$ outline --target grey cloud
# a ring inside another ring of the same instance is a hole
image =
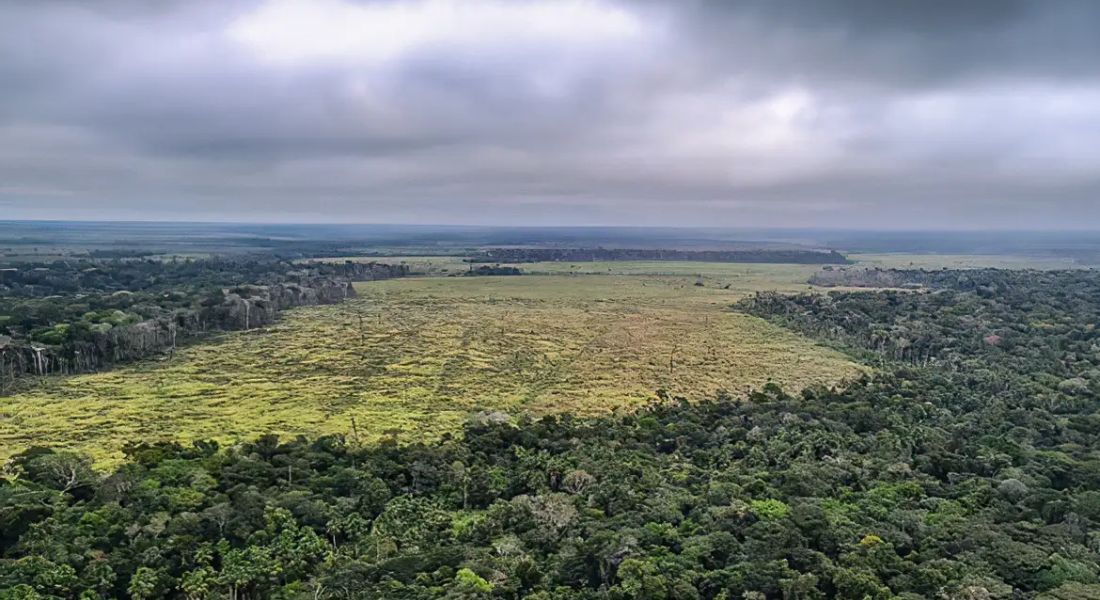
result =
[[[953,0],[826,0],[807,2],[796,0],[717,0],[697,3],[690,14],[718,56],[737,62],[738,55],[729,51],[747,48],[752,59],[746,69],[765,68],[775,74],[814,79],[821,77],[854,85],[927,86],[969,78],[1100,78],[1095,62],[1100,55],[1100,4],[1087,0],[972,0],[961,2]]]
[[[1081,226],[1100,214],[1100,3],[1083,0],[876,1],[872,0],[745,0],[726,2],[607,2],[599,6],[631,15],[642,27],[619,42],[492,39],[418,44],[384,61],[316,60],[283,63],[266,60],[226,35],[236,21],[265,8],[267,2],[16,2],[0,7],[0,206],[9,218],[78,215],[103,218],[211,218],[349,221],[840,226]]]

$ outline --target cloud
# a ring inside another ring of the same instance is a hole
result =
[[[332,63],[351,65],[377,65],[397,60],[420,51],[445,52],[470,57],[490,52],[497,56],[543,48],[551,52],[624,43],[641,35],[647,23],[621,6],[578,0],[544,0],[525,2],[501,0],[428,0],[423,2],[351,3],[338,0],[275,0],[239,17],[228,30],[229,37],[245,46],[262,60],[285,66]]]
[[[7,217],[166,218],[544,224],[641,224],[900,227],[1077,227],[1100,220],[1100,17],[1100,3],[1083,0],[975,0],[971,2],[843,0],[638,1],[592,0],[254,0],[234,2],[14,1],[0,6],[0,200]]]

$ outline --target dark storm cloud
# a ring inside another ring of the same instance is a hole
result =
[[[874,0],[744,0],[739,2],[453,1],[256,0],[245,2],[105,2],[15,1],[0,6],[0,203],[5,217],[167,218],[498,223],[604,223],[746,225],[1081,227],[1100,217],[1100,2],[1069,0],[878,1]]]
[[[694,5],[693,16],[710,47],[715,48],[714,63],[732,63],[734,69],[770,73],[771,77],[792,77],[827,84],[896,88],[908,86],[921,87],[1002,78],[1098,78],[1097,60],[1100,55],[1100,4],[1089,0],[928,0],[879,1],[875,0],[750,0],[729,2],[707,2]]]

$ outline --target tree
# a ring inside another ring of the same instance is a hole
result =
[[[493,585],[470,569],[465,567],[458,570],[454,579],[454,584],[447,594],[447,598],[466,599],[488,598],[493,590]]]
[[[127,590],[131,598],[135,600],[141,600],[154,598],[159,596],[162,591],[162,576],[158,571],[149,567],[142,566],[137,569],[130,580]]]

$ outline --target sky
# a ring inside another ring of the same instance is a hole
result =
[[[515,225],[646,225],[903,229],[1100,229],[1100,2],[1093,0],[621,0],[80,0],[4,0],[0,5],[0,219],[184,220]]]

